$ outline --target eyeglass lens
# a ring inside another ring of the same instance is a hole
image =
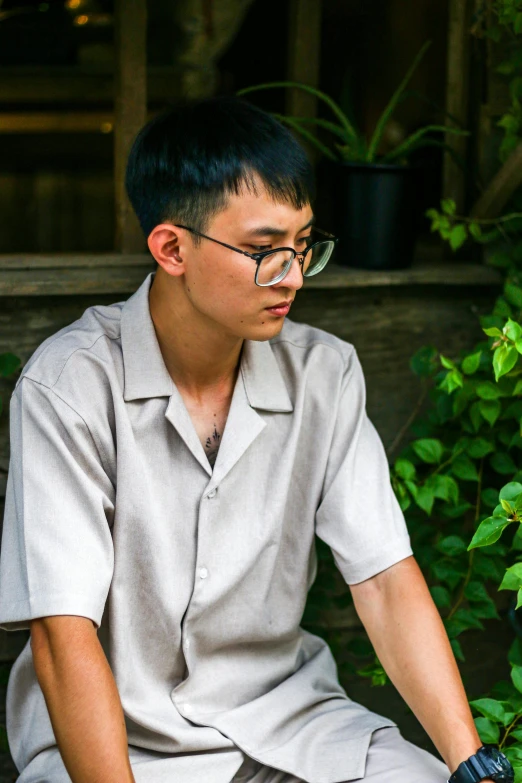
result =
[[[294,255],[290,250],[283,250],[270,254],[264,257],[258,266],[257,277],[257,281],[259,285],[268,285],[279,281],[286,275],[293,261]],[[318,273],[324,268],[330,257],[333,251],[335,243],[331,241],[318,242],[306,255],[303,267],[303,273],[305,277],[309,277]]]

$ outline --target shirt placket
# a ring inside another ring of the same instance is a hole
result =
[[[196,555],[194,570],[194,580],[193,591],[184,620],[181,624],[181,644],[187,667],[189,672],[197,663],[190,633],[191,609],[194,599],[201,605],[210,599],[212,575],[208,566],[207,556],[209,541],[207,530],[212,512],[211,505],[218,495],[218,488],[212,481],[204,491],[199,508]],[[172,691],[172,698],[180,714],[190,720],[190,716],[194,711],[194,705],[184,695],[190,674]]]

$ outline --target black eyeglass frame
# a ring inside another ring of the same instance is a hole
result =
[[[319,240],[313,243],[302,253],[297,252],[294,248],[286,247],[276,248],[253,254],[213,238],[185,225],[177,224],[173,224],[174,226],[188,231],[196,235],[214,242],[250,258],[256,262],[257,266],[254,281],[256,285],[263,287],[279,282],[277,279],[267,284],[258,283],[257,277],[260,265],[264,257],[282,251],[291,251],[293,255],[287,271],[281,280],[288,274],[294,259],[298,257],[304,279],[305,275],[303,270],[305,257],[308,252],[318,245],[328,241],[333,241],[334,245],[333,251],[338,241],[337,236],[311,225],[311,229],[329,238],[326,240]]]

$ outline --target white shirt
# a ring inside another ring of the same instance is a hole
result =
[[[88,308],[82,317],[42,343],[25,366],[10,401],[11,450],[0,568],[0,626],[6,629],[28,628],[31,618],[60,614],[84,615],[96,623],[116,681],[126,719],[131,761],[140,780],[137,759],[146,760],[144,781],[228,783],[246,755],[312,783],[326,783],[362,777],[372,730],[397,724],[350,700],[338,682],[335,662],[325,641],[299,628],[308,590],[316,574],[315,533],[332,548],[336,563],[348,585],[362,581],[413,554],[403,516],[391,487],[384,448],[365,411],[364,377],[354,347],[325,331],[286,319],[280,335],[267,342],[245,340],[231,406],[213,470],[181,397],[164,364],[149,310],[150,273],[129,301]],[[42,767],[55,741],[28,643],[13,667],[8,690],[8,737],[23,783]]]

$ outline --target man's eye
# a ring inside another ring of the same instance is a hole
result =
[[[253,245],[249,246],[256,251],[259,252],[261,252],[265,250],[271,249],[271,245],[257,246]]]
[[[309,236],[302,237],[297,240],[297,243],[308,244],[311,239],[311,235],[307,235]]]

